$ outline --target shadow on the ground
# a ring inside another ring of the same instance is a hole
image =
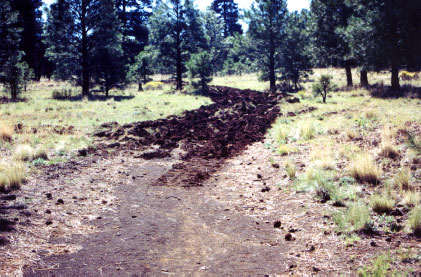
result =
[[[117,102],[119,102],[133,99],[136,96],[130,95],[131,96],[113,95],[108,95],[110,96],[102,95],[98,95],[92,94],[88,96],[87,97],[82,94],[68,97],[58,97],[54,98],[55,100],[62,101],[75,101],[73,102],[81,101],[86,99],[89,101],[107,101],[112,99],[113,100]]]
[[[25,98],[21,98],[13,99],[5,97],[0,97],[0,104],[17,103],[21,102],[25,102],[28,100]]]
[[[390,86],[386,86],[382,84],[374,84],[376,85],[372,85],[367,89],[369,90],[372,97],[381,98],[404,98],[421,99],[421,87],[418,87],[410,85],[404,85],[398,90],[393,90]]]

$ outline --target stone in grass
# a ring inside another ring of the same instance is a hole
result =
[[[281,226],[281,221],[275,221],[273,226],[275,227],[273,228],[280,228]]]

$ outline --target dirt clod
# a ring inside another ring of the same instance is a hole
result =
[[[281,226],[281,221],[275,221],[273,226],[275,227],[273,228],[280,228]]]

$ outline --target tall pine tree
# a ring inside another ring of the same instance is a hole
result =
[[[281,56],[281,52],[286,32],[285,33],[287,14],[287,4],[285,0],[256,0],[249,11],[246,12],[246,16],[249,20],[249,34],[253,42],[254,48],[257,58],[259,68],[262,72],[262,76],[264,80],[269,80],[270,84],[270,90],[275,93],[276,89],[276,74],[280,66]]]
[[[217,13],[222,20],[224,24],[224,37],[232,36],[236,33],[243,33],[241,25],[238,23],[239,15],[238,4],[233,1],[235,0],[213,0],[211,6],[213,10]]]
[[[19,23],[18,16],[19,16],[18,12],[12,10],[9,0],[0,1],[0,76],[0,80],[11,94],[11,99],[17,99],[19,93],[25,81],[26,70],[28,70],[27,64],[21,60],[23,53],[20,49],[21,34],[22,30]]]
[[[199,17],[199,11],[195,9],[191,0],[169,0],[164,2],[160,2],[153,15],[150,19],[151,44],[159,50],[159,54],[163,68],[167,68],[168,72],[176,75],[176,89],[181,91],[183,75],[186,69],[185,64],[189,59],[191,54],[199,52],[200,49],[206,47],[206,43]]]

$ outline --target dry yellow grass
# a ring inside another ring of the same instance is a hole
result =
[[[416,192],[406,192],[404,196],[404,202],[406,206],[410,207],[414,207],[418,205],[421,201],[421,197],[420,193]]]
[[[33,159],[34,151],[32,147],[29,145],[23,144],[17,146],[14,153],[14,159],[18,161],[30,161]]]
[[[395,202],[394,200],[386,196],[380,195],[374,194],[376,195],[372,195],[370,199],[370,204],[372,208],[373,211],[380,214],[381,213],[386,213],[392,211],[393,207],[394,209]]]
[[[345,132],[347,136],[350,140],[354,140],[360,137],[360,134],[353,130],[354,129],[348,128],[345,131]]]
[[[411,190],[411,183],[410,185],[411,174],[410,170],[407,168],[403,168],[405,169],[400,170],[398,174],[395,176],[394,181],[395,186],[402,192],[402,191],[406,191]]]
[[[376,165],[373,160],[371,156],[366,154],[364,154],[356,157],[352,160],[349,168],[349,172],[352,177],[361,183],[365,183],[376,184],[380,182],[381,172]]]
[[[46,148],[42,146],[38,146],[40,147],[37,147],[33,153],[33,157],[31,157],[35,160],[36,159],[41,159],[48,160],[48,156]]]
[[[294,179],[296,176],[296,168],[295,163],[291,160],[289,159],[285,161],[285,168],[288,175],[290,179]]]
[[[381,155],[388,158],[394,159],[398,157],[399,156],[399,152],[396,148],[391,142],[390,140],[383,140],[381,146],[381,150],[380,155]]]
[[[0,168],[0,189],[3,190],[8,189],[12,189],[14,190],[19,189],[25,180],[25,167],[23,163],[21,162],[17,162],[10,165],[1,165]]]
[[[13,137],[14,129],[13,125],[10,124],[6,122],[0,122],[0,140],[8,142],[11,142]]]

